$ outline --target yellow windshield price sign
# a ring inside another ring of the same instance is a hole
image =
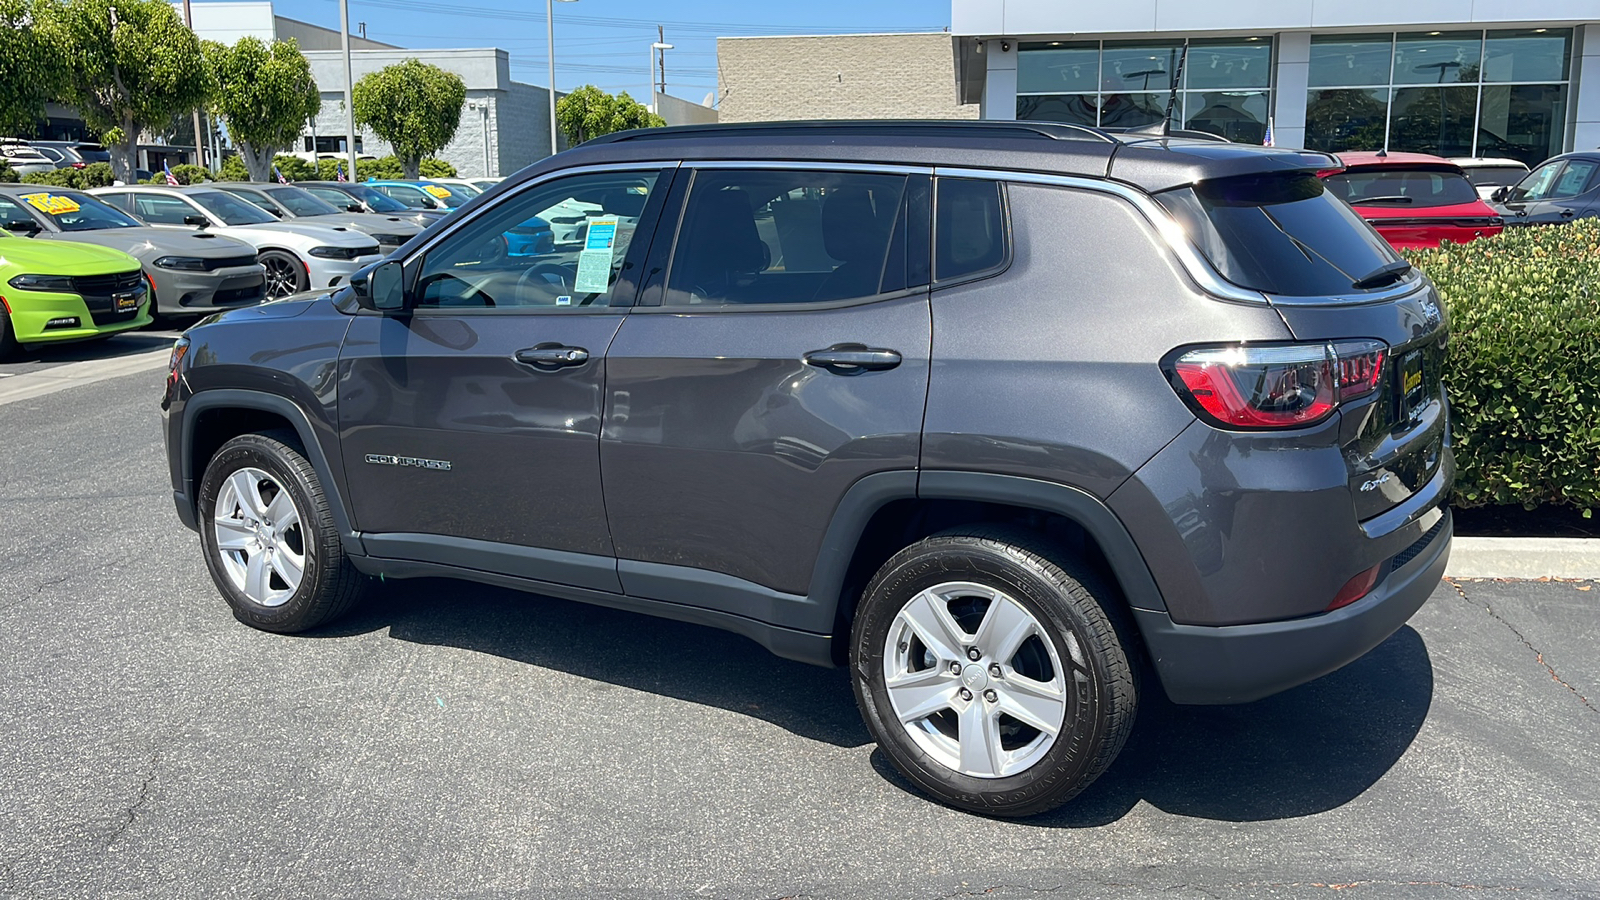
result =
[[[442,199],[448,199],[451,195],[447,189],[434,185],[426,185],[422,187],[424,191],[437,198]]]
[[[55,216],[79,211],[81,207],[77,202],[67,197],[43,193],[24,195],[20,198],[40,211]]]

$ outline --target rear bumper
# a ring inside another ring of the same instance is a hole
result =
[[[1453,520],[1447,508],[1437,530],[1413,558],[1397,557],[1388,575],[1370,595],[1342,609],[1309,617],[1267,623],[1216,627],[1176,624],[1166,612],[1137,609],[1132,610],[1168,697],[1179,704],[1225,704],[1250,702],[1314,680],[1360,658],[1399,629],[1424,603],[1443,577],[1453,537]]]

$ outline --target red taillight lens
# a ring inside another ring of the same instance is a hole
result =
[[[1241,345],[1198,348],[1185,352],[1172,363],[1171,370],[1180,389],[1203,415],[1214,424],[1232,428],[1273,429],[1310,425],[1325,419],[1341,403],[1374,391],[1380,379],[1387,347],[1378,341],[1354,341],[1342,343],[1257,346]]]
[[[1381,563],[1354,576],[1340,589],[1331,603],[1327,606],[1325,611],[1332,611],[1348,605],[1360,599],[1370,593],[1377,581],[1382,565]]]

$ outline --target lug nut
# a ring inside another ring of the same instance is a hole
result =
[[[907,651],[908,647],[908,642],[901,641],[898,645],[898,652],[903,653]]]
[[[950,672],[954,675],[959,675],[962,668],[960,662],[952,662],[950,665]]]
[[[981,651],[978,648],[974,647],[968,650],[967,655],[970,660],[975,661],[981,659],[982,655]]]
[[[968,701],[972,700],[973,695],[969,689],[963,687],[960,691],[961,700]]]
[[[984,691],[984,699],[991,704],[997,702],[997,694],[993,689]]]
[[[991,664],[989,671],[990,676],[994,678],[1001,678],[1003,674],[999,664]]]

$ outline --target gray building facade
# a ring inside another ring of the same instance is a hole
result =
[[[732,122],[798,119],[881,118],[974,119],[979,115],[978,106],[960,104],[956,89],[950,35],[941,33],[913,33],[818,36],[746,37],[718,38],[719,121]]]

